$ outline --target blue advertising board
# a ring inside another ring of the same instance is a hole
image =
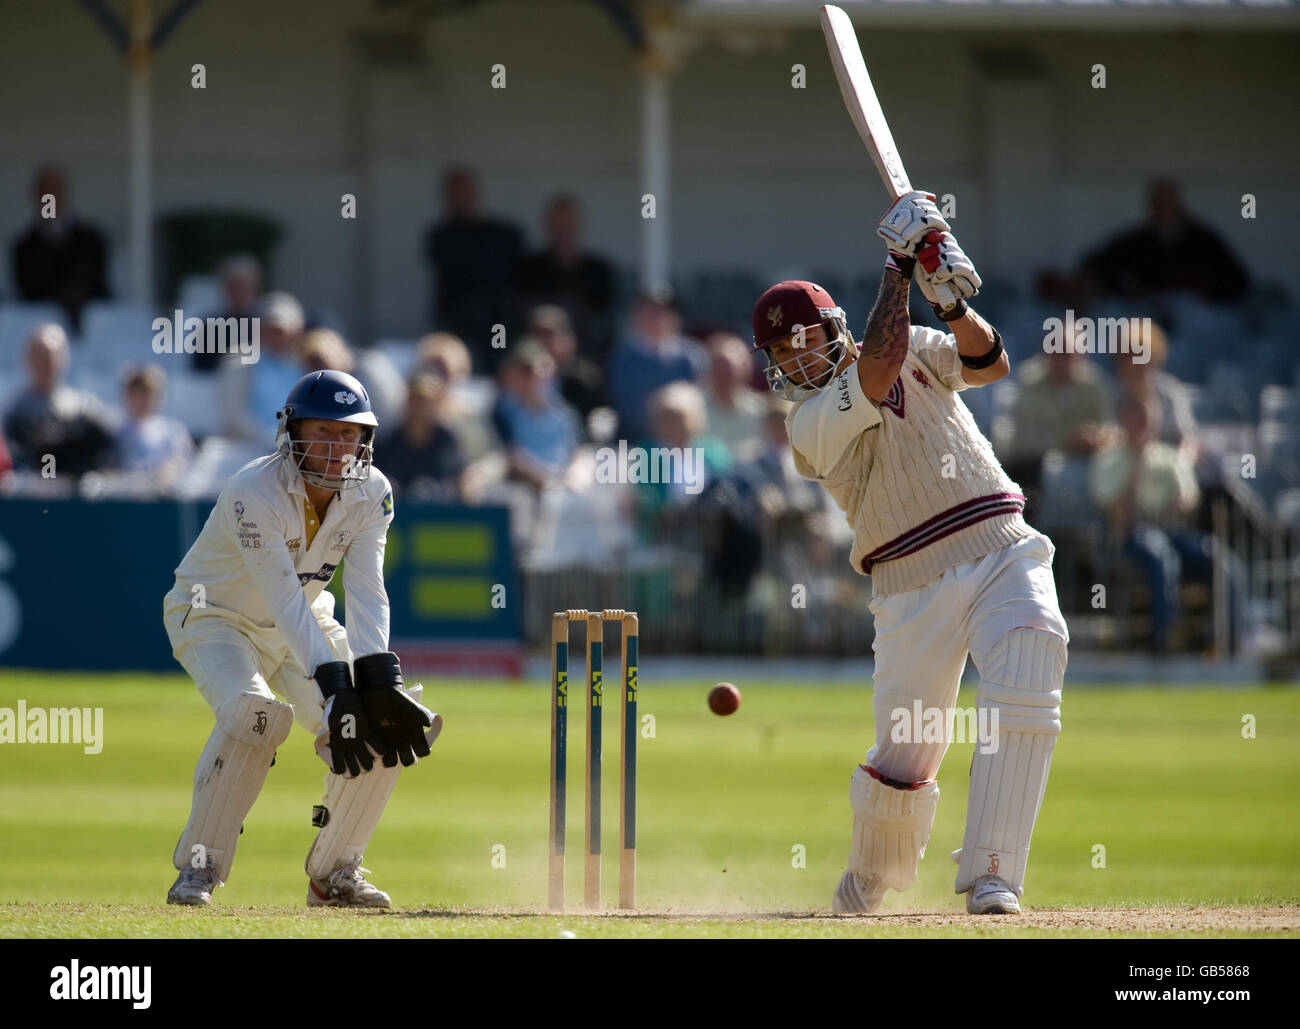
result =
[[[178,670],[162,625],[162,597],[172,586],[174,570],[207,517],[211,502],[145,502],[8,499],[0,502],[0,666],[68,670]],[[429,663],[474,668],[476,654],[488,654],[485,666],[507,671],[515,666],[522,644],[522,604],[518,602],[517,576],[510,543],[508,512],[504,508],[401,504],[389,533],[385,565],[395,651]],[[331,588],[342,598],[341,575],[336,572]],[[336,611],[346,625],[344,604]]]

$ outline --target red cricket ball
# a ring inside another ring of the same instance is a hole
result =
[[[710,692],[708,696],[708,706],[713,713],[722,716],[729,715],[735,712],[741,704],[741,693],[733,683],[724,682],[716,685]]]

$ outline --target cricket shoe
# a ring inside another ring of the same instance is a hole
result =
[[[977,878],[972,887],[967,893],[967,912],[973,914],[1019,914],[1020,908],[1016,893],[1006,882],[994,875],[986,874]]]
[[[210,905],[212,889],[223,884],[211,869],[205,867],[197,868],[188,867],[180,871],[177,879],[168,892],[167,903],[200,906]]]
[[[887,889],[881,882],[879,876],[874,875],[865,880],[851,871],[846,871],[842,877],[834,895],[832,909],[835,914],[868,914],[873,912],[882,902]]]
[[[364,876],[369,870],[362,868],[358,860],[342,865],[324,879],[310,879],[306,898],[308,907],[321,907],[387,908],[391,906],[390,896],[367,881]]]

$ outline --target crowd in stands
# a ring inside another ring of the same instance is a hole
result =
[[[67,383],[74,355],[65,329],[52,321],[33,326],[23,349],[25,382],[7,395],[0,449],[0,487],[17,494],[211,495],[238,463],[274,448],[275,413],[297,377],[316,368],[348,370],[365,384],[381,424],[373,456],[402,500],[509,505],[522,562],[545,562],[557,546],[556,524],[588,525],[574,511],[618,522],[617,531],[576,541],[574,553],[609,562],[599,542],[694,540],[717,596],[744,602],[763,575],[812,585],[846,562],[848,531],[824,492],[796,474],[784,424],[786,405],[767,392],[748,343],[733,332],[689,327],[671,294],[647,291],[617,310],[612,265],[583,246],[579,204],[570,196],[557,196],[546,209],[544,246],[529,254],[519,227],[481,213],[474,174],[456,168],[444,178],[444,216],[427,232],[425,253],[435,274],[431,333],[405,347],[359,348],[313,318],[291,294],[267,290],[258,261],[235,254],[219,265],[219,318],[256,318],[261,329],[258,361],[207,351],[178,364],[141,360],[119,370],[116,403]],[[1205,499],[1222,492],[1215,449],[1207,444],[1194,412],[1195,389],[1166,368],[1176,344],[1156,321],[1146,321],[1133,341],[1147,358],[1089,353],[1069,339],[1059,353],[1023,346],[1011,378],[992,388],[998,412],[976,411],[1008,473],[1025,488],[1029,521],[1094,549],[1099,566],[1127,564],[1150,596],[1152,648],[1168,650],[1184,583],[1226,568],[1234,634],[1248,632],[1244,566],[1236,555],[1215,552]],[[1085,311],[1101,297],[1136,317],[1164,309],[1170,291],[1189,290],[1217,303],[1241,300],[1249,281],[1219,239],[1185,213],[1173,184],[1161,181],[1151,191],[1151,221],[1095,249],[1074,273],[1042,276],[1040,289]],[[13,246],[17,296],[60,304],[74,330],[85,302],[104,296],[103,237],[77,218],[56,229],[41,218]],[[701,456],[689,477],[639,483],[624,462],[611,483],[601,457],[621,446]],[[220,406],[218,432],[202,432],[184,411],[163,414],[169,372],[208,381]],[[35,188],[67,203],[63,178],[46,169]]]

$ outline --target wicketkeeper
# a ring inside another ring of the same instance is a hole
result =
[[[899,741],[893,732],[916,701],[943,712],[949,729],[967,655],[979,670],[978,706],[998,731],[990,747],[978,747],[971,768],[967,820],[955,886],[971,913],[1018,913],[1032,831],[1042,801],[1060,723],[1059,707],[1069,639],[1050,572],[1055,546],[1023,520],[1021,490],[1005,473],[957,392],[996,381],[1010,370],[1000,335],[967,305],[981,281],[929,194],[914,191],[897,200],[877,229],[888,249],[880,290],[859,346],[847,329],[844,312],[817,284],[783,281],[764,292],[752,312],[756,348],[766,354],[771,388],[795,402],[786,421],[799,474],[824,484],[854,529],[853,566],[871,577],[875,637],[874,710],[876,741],[850,780],[853,838],[848,865],[833,899],[836,913],[866,913],[878,907],[888,889],[907,890],[929,838],[939,796],[936,776],[949,741],[925,742],[917,725]],[[910,325],[908,303],[913,280],[949,331]]]
[[[308,906],[388,907],[390,897],[365,880],[361,860],[403,766],[429,754],[443,720],[420,704],[421,686],[404,687],[398,657],[389,651],[389,606],[382,574],[386,534],[394,515],[391,485],[370,462],[377,421],[362,383],[341,371],[316,371],[297,381],[278,415],[277,453],[249,462],[232,477],[177,571],[175,585],[164,599],[164,622],[177,659],[194,680],[217,720],[196,767],[191,815],[173,855],[179,874],[168,894],[168,903],[206,905],[230,874],[239,833],[295,717],[310,732],[327,767],[324,798],[311,819],[319,830],[306,859]],[[342,561],[347,629],[334,619],[334,596],[324,589]]]

